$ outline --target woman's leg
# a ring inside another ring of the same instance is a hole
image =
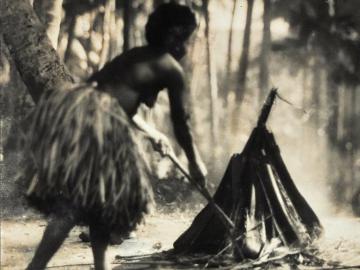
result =
[[[71,229],[75,226],[76,222],[75,215],[68,214],[66,215],[54,214],[50,219],[43,235],[43,237],[38,247],[32,260],[28,266],[26,270],[40,270],[44,269],[52,257],[60,247],[68,235]]]
[[[106,268],[106,255],[105,257],[107,247],[109,243],[110,237],[109,229],[104,226],[97,224],[90,224],[90,237],[91,245],[93,253],[95,268],[95,270],[105,270]]]

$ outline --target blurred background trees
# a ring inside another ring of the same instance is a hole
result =
[[[196,140],[208,167],[210,183],[216,186],[232,153],[240,151],[256,121],[260,106],[270,87],[278,87],[281,96],[290,101],[292,105],[279,101],[274,109],[269,126],[275,133],[295,181],[310,203],[318,211],[327,210],[329,201],[341,206],[349,207],[356,191],[360,189],[359,123],[360,103],[360,3],[356,0],[225,0],[180,0],[176,2],[190,5],[197,14],[199,25],[190,41],[188,54],[182,61],[187,77],[189,91],[187,101]],[[35,0],[34,8],[42,21],[48,24],[48,32],[59,39],[52,38],[52,43],[75,80],[81,82],[118,54],[133,47],[145,44],[144,28],[148,14],[158,5],[168,1],[160,0],[113,0],[45,1]],[[8,72],[7,78],[1,77],[2,117],[1,122],[3,138],[13,139],[20,132],[15,128],[9,129],[23,119],[33,104],[26,90],[18,76],[5,47],[1,40],[1,71]],[[149,122],[171,136],[172,132],[168,116],[168,103],[166,94],[162,93],[156,106],[150,110],[142,107],[142,113]],[[13,147],[1,161],[5,166],[5,180],[2,193],[12,185],[17,164],[17,150]],[[61,23],[59,36],[56,31],[60,19]],[[46,6],[50,2],[58,3],[51,6],[54,10]]]

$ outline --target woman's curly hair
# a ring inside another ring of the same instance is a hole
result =
[[[160,46],[160,47],[164,44],[164,40],[166,36],[176,31],[178,36],[181,40],[186,41],[192,33],[196,27],[196,18],[194,14],[189,7],[172,2],[159,5],[154,12],[150,15],[146,25],[145,32],[146,30],[145,36],[147,41],[150,46]]]

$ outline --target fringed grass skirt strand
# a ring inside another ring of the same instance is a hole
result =
[[[138,151],[130,126],[128,117],[116,100],[105,93],[97,91],[92,86],[82,86],[69,91],[57,91],[50,94],[43,95],[33,114],[33,121],[27,135],[28,140],[26,152],[30,154],[33,164],[29,163],[25,169],[25,178],[29,179],[27,194],[31,201],[36,201],[37,208],[44,212],[49,212],[49,204],[58,201],[65,201],[75,209],[84,214],[84,219],[100,219],[111,227],[120,228],[124,231],[133,229],[147,210],[148,203],[152,198],[148,171],[145,163]]]

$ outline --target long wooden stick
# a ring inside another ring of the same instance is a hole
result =
[[[232,221],[222,209],[216,204],[208,190],[207,191],[206,187],[201,186],[194,180],[176,157],[174,153],[170,152],[171,153],[166,153],[165,156],[169,158],[173,163],[183,174],[197,189],[203,196],[208,202],[210,204],[213,206],[217,213],[219,218],[223,221],[224,225],[231,230],[235,228],[235,226],[233,222]]]

